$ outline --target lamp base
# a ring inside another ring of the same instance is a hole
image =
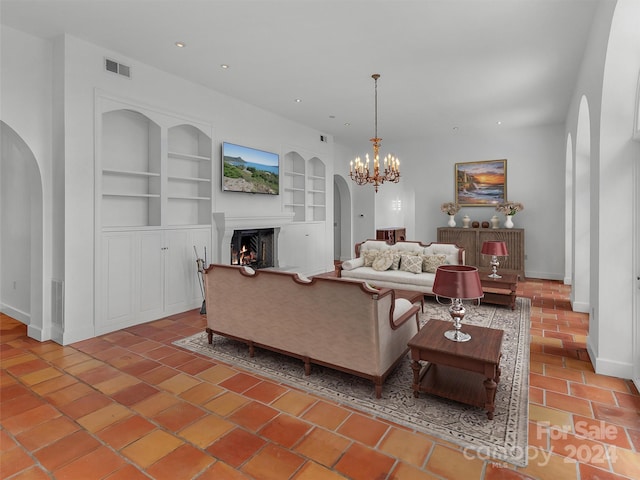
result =
[[[458,342],[466,342],[470,340],[471,339],[471,335],[467,333],[463,332],[459,330],[449,330],[444,333],[444,335],[447,339]]]
[[[502,278],[502,276],[496,274],[496,273],[492,273],[487,275],[489,276],[487,277],[497,279],[499,278]]]

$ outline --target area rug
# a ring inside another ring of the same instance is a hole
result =
[[[205,331],[173,343],[178,346],[310,393],[439,438],[462,447],[467,458],[477,458],[505,461],[518,466],[527,466],[530,299],[517,298],[515,311],[506,307],[486,305],[466,306],[467,312],[463,323],[490,327],[504,330],[501,365],[502,375],[496,394],[494,420],[488,420],[484,410],[422,393],[415,399],[412,389],[413,376],[409,354],[387,379],[383,386],[382,398],[375,399],[373,382],[313,364],[311,375],[305,377],[302,361],[257,348],[255,356],[250,358],[247,345],[215,334],[212,345],[208,344]],[[419,319],[423,325],[431,318],[450,320],[448,308],[428,299]]]

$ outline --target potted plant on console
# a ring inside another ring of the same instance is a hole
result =
[[[446,202],[441,205],[441,211],[445,213],[449,216],[448,227],[456,227],[455,218],[455,214],[459,212],[460,208],[460,205],[454,202]]]
[[[513,228],[514,224],[512,218],[518,212],[524,210],[524,207],[522,203],[510,201],[506,201],[508,202],[501,203],[496,206],[496,210],[506,215],[505,228]]]

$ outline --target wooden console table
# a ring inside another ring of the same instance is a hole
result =
[[[406,241],[406,229],[403,227],[392,227],[390,228],[384,228],[376,230],[376,240],[384,240],[390,244],[394,244],[398,241]]]
[[[465,248],[465,264],[482,268],[489,268],[491,257],[480,253],[484,241],[502,241],[506,243],[509,256],[505,257],[499,257],[500,266],[498,270],[517,274],[522,281],[525,277],[525,229],[514,228],[509,229],[439,227],[437,231],[438,242],[453,243]]]
[[[502,330],[463,324],[461,331],[471,334],[471,340],[462,343],[449,340],[444,336],[444,332],[453,328],[453,322],[431,319],[408,343],[411,352],[413,376],[413,396],[418,397],[420,392],[424,392],[486,409],[488,419],[493,419],[495,407],[495,396],[501,373],[499,365],[503,335]],[[420,361],[430,362],[424,369]]]

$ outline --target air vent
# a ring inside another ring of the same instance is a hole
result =
[[[110,59],[106,58],[105,61],[105,69],[110,72],[114,73],[130,78],[130,67],[126,65],[122,64]]]
[[[320,141],[323,142],[327,143],[328,141],[327,136],[325,135],[320,135]]]

